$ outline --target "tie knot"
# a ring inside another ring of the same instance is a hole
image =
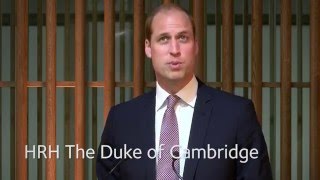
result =
[[[178,101],[179,101],[179,97],[175,95],[169,95],[168,98],[167,104],[167,108],[173,108]]]

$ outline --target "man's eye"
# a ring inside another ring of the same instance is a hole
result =
[[[169,39],[169,38],[165,36],[160,38],[159,37],[159,42],[163,43],[168,41]]]
[[[180,35],[178,39],[183,42],[186,42],[188,39],[188,37],[184,35],[181,35],[181,37]]]

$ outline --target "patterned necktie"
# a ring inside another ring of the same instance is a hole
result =
[[[163,120],[162,123],[160,135],[159,152],[158,157],[157,174],[156,179],[159,180],[174,180],[178,179],[178,177],[173,170],[172,166],[172,162],[173,160],[170,151],[173,146],[179,145],[179,133],[177,119],[174,108],[179,99],[179,97],[175,95],[170,95],[167,99],[167,108],[164,114]],[[179,164],[179,160],[178,160],[176,161],[175,162],[175,169],[176,169],[178,173],[180,168]],[[178,147],[171,152],[178,151],[179,153],[179,151]]]

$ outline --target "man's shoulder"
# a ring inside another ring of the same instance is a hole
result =
[[[212,99],[222,105],[222,104],[227,105],[240,105],[251,104],[252,102],[250,99],[237,95],[215,88],[211,87],[207,85],[202,86],[204,87],[199,87],[199,94],[202,93],[209,95]]]
[[[134,109],[139,108],[145,105],[145,104],[153,101],[155,97],[155,92],[156,91],[152,90],[139,96],[133,98],[129,100],[118,104],[113,107],[118,110]]]

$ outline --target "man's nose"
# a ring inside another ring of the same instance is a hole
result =
[[[175,41],[177,40],[172,40],[174,41],[171,41],[170,47],[170,51],[169,49],[171,55],[174,56],[179,56],[180,54],[180,47],[179,42]]]

